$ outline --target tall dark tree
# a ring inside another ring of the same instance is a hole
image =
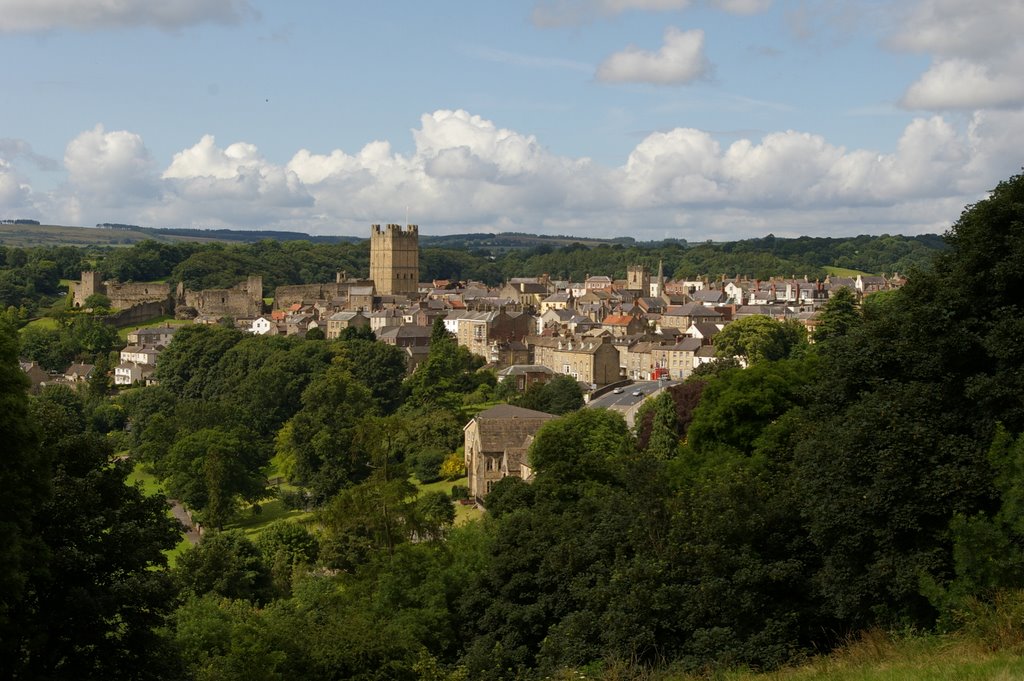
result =
[[[813,339],[815,343],[825,343],[834,338],[847,335],[859,324],[861,319],[857,306],[856,294],[849,287],[840,287],[830,298],[821,310],[819,319],[814,331]]]
[[[805,438],[795,448],[809,533],[824,561],[815,583],[831,614],[852,628],[883,620],[930,625],[937,614],[934,602],[920,587],[925,582],[941,587],[953,580],[956,570],[951,522],[958,517],[992,516],[998,509],[996,477],[987,453],[1000,421],[1014,437],[1024,426],[1024,353],[1015,339],[1024,327],[1024,315],[1016,291],[1024,280],[1024,175],[999,184],[989,198],[967,209],[946,237],[952,248],[938,257],[931,271],[914,273],[907,285],[877,306],[865,303],[863,324],[853,332],[828,343]]]
[[[41,397],[37,414],[48,419],[63,413],[62,418],[39,425],[50,460],[51,495],[34,509],[31,527],[45,548],[27,582],[22,599],[16,602],[9,616],[19,624],[15,632],[3,642],[11,654],[4,659],[16,678],[144,679],[160,677],[162,667],[159,643],[154,630],[170,607],[174,592],[166,570],[166,552],[177,543],[181,526],[167,515],[164,499],[144,496],[141,489],[126,484],[130,463],[115,460],[104,437],[87,432],[69,393]]]
[[[15,328],[0,318],[0,437],[5,444],[4,462],[0,469],[0,489],[6,490],[0,497],[0,582],[0,653],[6,661],[18,654],[13,642],[18,640],[16,633],[21,624],[13,614],[15,607],[25,596],[25,586],[34,567],[38,567],[42,557],[42,547],[33,525],[33,516],[36,510],[48,497],[50,484],[47,461],[38,446],[38,438],[29,416],[27,388],[28,380],[18,366],[18,344]]]

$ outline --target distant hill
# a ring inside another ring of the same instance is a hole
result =
[[[365,236],[316,236],[297,231],[172,228],[150,228],[124,224],[105,223],[92,227],[28,224],[0,224],[0,245],[27,247],[44,245],[103,246],[129,245],[147,240],[169,243],[186,241],[197,242],[253,243],[267,239],[279,241],[308,241],[312,243],[355,243],[369,238],[369,227]],[[536,235],[520,233],[476,233],[451,235],[420,235],[420,244],[426,247],[459,250],[485,250],[495,253],[534,248],[544,245],[555,247],[576,244],[592,247],[602,244],[633,246],[637,242],[631,237],[603,239],[585,237]],[[673,240],[684,245],[685,240]]]
[[[302,232],[216,229],[211,230],[180,228],[150,228],[119,224],[106,226],[89,227],[0,223],[0,245],[26,247],[50,245],[93,246],[114,246],[129,245],[148,240],[166,243],[186,241],[204,243],[214,242],[251,243],[266,239],[281,241],[305,240],[315,243],[337,243],[362,241],[361,237],[337,236],[313,236]]]

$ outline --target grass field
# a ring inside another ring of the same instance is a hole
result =
[[[54,318],[48,317],[39,317],[41,318],[34,319],[25,324],[19,331],[23,332],[27,329],[31,328],[44,329],[49,329],[54,330],[58,328],[58,323]]]
[[[192,323],[191,320],[178,320],[171,316],[162,316],[147,321],[143,323],[130,325],[130,326],[118,329],[118,335],[122,341],[126,341],[128,333],[139,328],[148,328],[162,326],[182,326]]]
[[[252,506],[244,507],[234,521],[225,526],[224,530],[241,530],[251,539],[258,537],[268,525],[279,520],[286,520],[302,523],[307,525],[313,521],[314,516],[313,512],[286,508],[281,498],[260,502],[257,513]]]
[[[829,266],[822,267],[826,272],[828,274],[832,276],[855,278],[859,275],[868,276],[872,276],[870,273],[851,269]]]

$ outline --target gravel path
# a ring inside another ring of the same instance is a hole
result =
[[[182,525],[185,530],[184,534],[191,544],[195,545],[200,541],[201,533],[199,526],[194,523],[190,515],[183,505],[178,500],[172,499],[167,499],[167,503],[171,505],[172,514]]]

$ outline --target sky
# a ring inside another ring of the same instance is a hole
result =
[[[486,2],[348,2],[309,0],[0,0],[0,218],[33,218],[45,223],[90,226],[106,221],[144,226],[291,230],[320,235],[368,235],[370,223],[415,223],[423,234],[511,231],[610,238],[720,240],[765,236],[942,233],[999,182],[1021,171],[1024,134],[1024,0],[550,0]]]

